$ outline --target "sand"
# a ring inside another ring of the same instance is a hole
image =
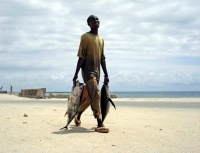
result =
[[[74,126],[74,122],[71,122],[69,129],[60,131],[59,129],[65,125],[67,120],[64,116],[67,106],[67,99],[35,99],[20,97],[14,95],[4,94],[0,94],[0,153],[16,153],[33,152],[42,153],[46,152],[59,153],[64,153],[68,152],[73,153],[100,153],[104,152],[109,153],[165,153],[200,153],[200,98],[191,98],[187,99],[183,98],[152,98],[148,99],[142,98],[136,99],[118,98],[112,100],[116,103],[117,111],[112,106],[104,124],[110,129],[109,133],[105,134],[94,132],[94,128],[96,127],[96,121],[93,117],[91,109],[89,108],[84,112],[81,119],[82,123],[81,127]],[[24,113],[29,116],[24,117]]]

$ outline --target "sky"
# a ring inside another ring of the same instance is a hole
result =
[[[109,1],[105,0],[97,1],[86,0],[82,1],[62,0],[0,0],[0,86],[3,86],[3,90],[10,91],[10,86],[12,86],[14,91],[19,91],[26,88],[46,88],[47,92],[53,91],[64,92],[70,91],[72,86],[72,79],[74,75],[78,58],[77,53],[79,47],[81,35],[91,30],[87,24],[87,19],[89,15],[93,14],[98,16],[100,21],[99,34],[104,40],[105,44],[104,48],[105,52],[107,68],[110,80],[109,85],[110,91],[200,91],[200,5],[199,0],[129,0],[113,0]],[[103,82],[103,72],[101,72],[100,88]],[[80,71],[78,81],[83,82]]]

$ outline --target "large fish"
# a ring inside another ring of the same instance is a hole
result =
[[[112,104],[115,109],[116,109],[114,102],[111,100],[110,96],[109,89],[108,85],[104,84],[101,89],[101,106],[102,120],[102,124],[105,119],[109,111],[110,106],[110,102]]]
[[[59,130],[66,129],[68,129],[68,126],[75,116],[77,112],[80,105],[81,100],[81,96],[84,84],[79,82],[80,81],[76,81],[76,82],[73,86],[71,91],[70,96],[68,100],[68,107],[66,112],[64,116],[66,116],[67,113],[67,122],[66,126],[65,126]]]

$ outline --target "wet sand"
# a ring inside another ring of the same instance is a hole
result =
[[[94,128],[96,127],[96,122],[89,107],[83,114],[81,119],[82,123],[81,127],[74,126],[74,122],[71,122],[68,130],[58,130],[65,125],[67,119],[64,115],[67,108],[67,99],[35,99],[20,97],[14,95],[4,94],[0,94],[0,153],[15,152],[19,153],[26,152],[35,152],[39,153],[50,152],[56,152],[60,153],[68,152],[91,153],[93,152],[98,153],[104,152],[108,153],[112,152],[119,153],[123,152],[128,153],[139,152],[137,153],[146,152],[155,153],[153,152],[172,153],[184,152],[199,153],[200,151],[200,98],[147,98],[130,99],[125,98],[121,99],[113,99],[117,107],[116,111],[111,105],[110,111],[105,121],[105,125],[110,129],[109,133],[105,134],[94,132]],[[24,113],[29,116],[24,117]]]

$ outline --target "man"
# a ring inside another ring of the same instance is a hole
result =
[[[82,112],[90,105],[93,112],[94,117],[97,119],[97,128],[95,128],[95,131],[103,133],[105,133],[109,132],[109,129],[104,127],[102,123],[102,119],[100,103],[100,92],[99,88],[100,72],[100,64],[102,68],[104,73],[104,82],[106,85],[109,81],[106,65],[105,57],[104,52],[104,41],[98,34],[98,30],[100,23],[98,17],[94,15],[90,15],[87,20],[87,23],[90,28],[90,32],[87,32],[81,36],[81,40],[77,56],[79,57],[73,81],[74,82],[77,80],[79,71],[81,67],[82,72],[82,76],[85,84],[86,84],[86,88],[84,90],[83,97],[86,100],[82,102],[78,113],[76,117],[75,115],[75,122],[78,127],[81,123],[80,119]]]

